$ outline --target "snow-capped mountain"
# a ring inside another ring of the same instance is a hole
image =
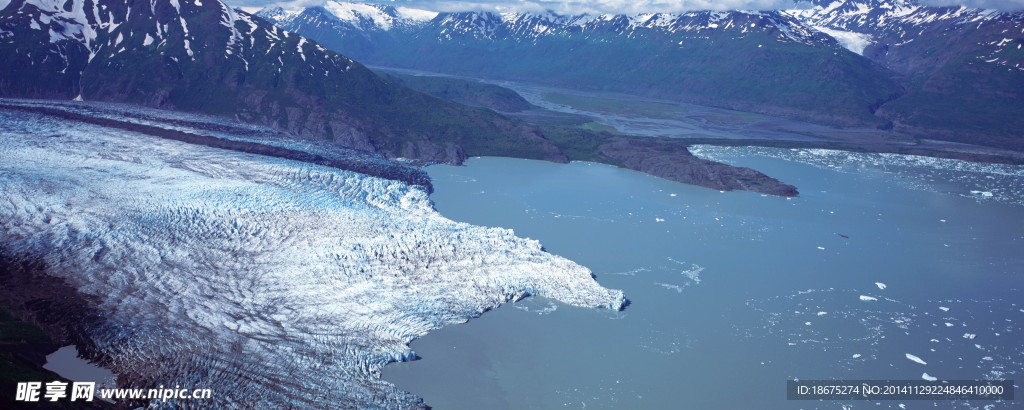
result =
[[[871,116],[870,107],[901,91],[899,87],[869,61],[844,49],[835,39],[783,12],[702,12],[626,15],[560,15],[556,13],[509,13],[465,12],[439,13],[429,21],[427,11],[405,12],[384,5],[360,5],[327,1],[323,6],[298,10],[266,9],[256,14],[365,63],[465,75],[547,83],[552,85],[631,92],[645,95],[805,117],[840,124],[858,123],[885,124]],[[821,92],[805,93],[809,87]]]
[[[392,32],[399,35],[413,33],[423,36],[430,32],[436,33],[439,41],[450,41],[466,38],[528,42],[544,36],[561,36],[584,33],[588,34],[649,35],[653,32],[670,35],[734,30],[739,34],[761,31],[768,31],[779,36],[775,40],[830,46],[835,42],[818,32],[809,29],[784,12],[717,12],[655,13],[635,15],[560,15],[553,12],[535,13],[452,12],[442,13],[384,5],[326,1],[322,6],[287,10],[280,7],[268,7],[256,14],[279,26],[303,32],[313,32],[317,30],[357,30],[363,32]]]
[[[424,10],[380,4],[369,4],[331,1],[327,1],[322,6],[305,9],[284,9],[279,6],[267,7],[256,14],[280,25],[286,25],[297,18],[308,19],[302,15],[305,11],[314,10],[323,11],[331,14],[332,18],[364,30],[382,30],[387,31],[395,28],[400,30],[413,28],[434,19],[440,13]]]
[[[429,21],[430,12],[400,13],[391,6],[327,2],[323,6],[297,10],[265,9],[257,14],[285,28],[312,37],[329,48],[371,64],[580,88],[610,90],[798,117],[841,125],[875,125],[933,137],[1005,147],[1024,148],[1013,130],[1024,126],[1020,96],[1024,82],[1016,72],[1024,68],[1022,14],[957,7],[929,7],[910,0],[813,0],[811,6],[793,10],[665,13],[630,15],[560,15],[556,13],[500,13],[477,12],[439,13]],[[975,107],[966,115],[959,115],[960,106]]]
[[[375,29],[387,31],[393,29],[404,29],[414,27],[435,18],[439,13],[401,7],[349,3],[329,2],[324,5],[325,9],[340,20],[348,22],[364,30]]]
[[[233,10],[218,0],[156,0],[152,1],[82,0],[11,0],[0,4],[0,96],[93,100],[138,103],[155,107],[233,116],[248,122],[273,126],[297,135],[404,158],[458,164],[468,155],[502,154],[494,145],[475,144],[480,149],[467,151],[474,138],[485,138],[524,157],[565,161],[565,156],[536,133],[493,113],[471,109],[433,98],[384,80],[361,65],[310,40],[241,11]]]
[[[987,63],[1023,70],[1021,55],[1011,55],[1024,41],[1024,13],[1011,13],[962,7],[930,7],[904,0],[832,1],[818,0],[813,8],[789,11],[792,16],[838,38],[849,35],[863,38],[866,55],[899,72],[912,75],[949,61],[956,54],[975,53],[977,58]]]
[[[1024,149],[1018,130],[1023,126],[1024,101],[1024,12],[1004,12],[963,7],[929,7],[910,0],[816,0],[812,8],[787,12],[797,19],[860,48],[863,55],[898,73],[908,90],[905,96],[880,108],[880,113],[904,125],[908,130],[955,140]]]

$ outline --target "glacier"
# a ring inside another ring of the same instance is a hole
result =
[[[9,261],[21,261],[79,294],[98,319],[76,330],[50,336],[78,345],[84,355],[117,373],[119,387],[148,388],[160,385],[214,389],[212,402],[183,402],[176,405],[301,407],[320,406],[386,408],[425,407],[421,399],[379,379],[386,363],[417,358],[407,343],[441,326],[463,322],[499,305],[535,295],[575,306],[622,309],[624,293],[600,286],[589,269],[543,250],[539,242],[517,237],[511,230],[475,226],[446,219],[433,209],[427,187],[307,162],[193,144],[133,131],[16,109],[0,108],[0,256]],[[4,307],[32,318],[50,304],[12,296],[18,287],[5,272]],[[203,120],[181,114],[182,118],[145,117],[146,124],[180,128]],[[206,129],[218,131],[218,138],[254,138],[213,118]],[[125,121],[136,122],[143,116],[129,108],[105,105],[104,116],[123,108]],[[88,103],[60,103],[68,111]],[[309,149],[297,143],[292,149]]]

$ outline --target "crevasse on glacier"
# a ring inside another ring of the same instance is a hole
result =
[[[214,405],[266,404],[288,406],[330,403],[337,406],[402,407],[423,405],[418,398],[378,379],[381,368],[390,361],[412,358],[409,341],[445,324],[460,323],[498,305],[528,295],[544,296],[576,306],[622,308],[623,292],[602,288],[586,268],[541,250],[539,242],[516,237],[510,230],[474,226],[447,220],[433,210],[425,189],[399,182],[301,162],[204,147],[96,125],[63,122],[44,115],[0,109],[0,248],[11,256],[43,260],[46,274],[60,279],[93,302],[103,321],[77,336],[95,346],[94,355],[121,377],[123,387],[182,386],[213,389]]]

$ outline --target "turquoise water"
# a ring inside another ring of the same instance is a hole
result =
[[[963,379],[1016,378],[1024,369],[1024,296],[1024,206],[1019,205],[1024,178],[1020,168],[809,150],[707,147],[695,150],[702,156],[757,169],[801,188],[801,197],[788,199],[743,192],[722,192],[674,183],[627,170],[591,163],[560,164],[501,158],[473,158],[464,167],[434,166],[428,169],[434,181],[436,208],[448,218],[475,224],[513,228],[518,235],[540,240],[548,250],[591,268],[603,286],[624,290],[631,303],[623,312],[574,308],[536,297],[505,305],[465,324],[439,329],[411,344],[422,360],[387,365],[382,377],[440,409],[565,408],[896,408],[970,408],[992,404],[996,408],[1014,408],[1017,403],[969,402],[786,402],[786,379]],[[907,354],[920,358],[926,365],[910,360]],[[971,190],[995,193],[986,198]]]

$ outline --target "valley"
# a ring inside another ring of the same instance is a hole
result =
[[[1021,136],[1024,86],[1024,13],[963,7],[942,7],[904,0],[816,0],[784,10],[655,12],[635,14],[558,13],[550,11],[490,11],[438,12],[386,5],[326,1],[324,6],[288,9],[267,7],[256,15],[369,65],[511,81],[585,92],[614,93],[751,112],[851,130],[847,138],[872,138],[870,130],[893,130],[916,139],[945,141],[1019,151],[1024,148]]]
[[[861,152],[895,153],[998,163],[1024,164],[1024,152],[986,146],[925,138],[902,132],[872,128],[845,128],[817,124],[775,116],[617,93],[583,91],[510,81],[454,76],[425,71],[371,66],[377,72],[414,76],[424,82],[434,79],[456,78],[465,81],[499,86],[515,92],[531,104],[533,109],[503,114],[543,127],[576,127],[622,135],[673,139],[685,144],[707,144],[727,146],[756,146],[790,148],[822,148]]]

